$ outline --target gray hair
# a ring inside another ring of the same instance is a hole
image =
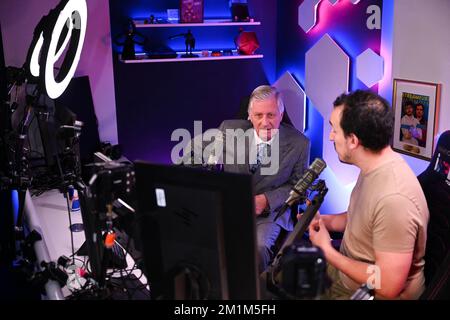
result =
[[[274,87],[267,85],[262,85],[255,88],[250,97],[248,108],[248,113],[250,113],[252,106],[253,102],[256,100],[260,101],[263,100],[267,100],[273,97],[277,98],[276,99],[278,108],[280,113],[284,113],[284,104],[281,96],[279,91]]]

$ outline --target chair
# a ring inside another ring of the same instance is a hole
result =
[[[443,133],[440,138],[436,147],[436,150],[430,163],[426,170],[417,177],[425,194],[430,214],[427,234],[427,241],[425,257],[425,271],[426,290],[420,298],[428,300],[450,298],[450,191],[450,130]]]
[[[238,119],[248,119],[248,107],[250,99],[249,95],[248,97],[245,97],[241,100],[239,110],[237,113],[235,118]],[[281,123],[290,124],[288,125],[294,126],[288,115],[286,110],[285,109]]]

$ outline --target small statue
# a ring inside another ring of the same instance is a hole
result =
[[[195,47],[195,39],[192,33],[191,34],[191,30],[188,30],[187,34],[185,36],[186,54],[186,55],[193,56],[192,51]],[[189,54],[188,52],[189,50]]]
[[[193,54],[192,52],[195,47],[195,39],[192,33],[191,34],[191,30],[187,30],[189,31],[186,33],[176,35],[169,38],[170,39],[174,39],[179,37],[183,37],[185,38],[186,52],[185,54],[180,57],[187,58],[194,57],[198,57],[198,55],[197,54]]]
[[[143,45],[147,42],[147,38],[136,30],[136,27],[133,21],[130,19],[128,22],[128,27],[126,32],[122,34],[117,35],[114,39],[114,43],[119,46],[123,46],[122,55],[122,60],[132,60],[136,59],[135,50],[135,44]],[[119,39],[125,37],[124,41],[119,41]]]
[[[152,14],[149,19],[145,19],[144,22],[144,24],[154,24],[156,23],[154,15]]]

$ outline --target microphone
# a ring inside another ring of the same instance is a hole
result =
[[[316,158],[307,170],[303,174],[303,175],[299,180],[295,186],[291,190],[288,198],[283,205],[279,210],[274,220],[278,219],[286,210],[289,207],[297,201],[300,197],[304,195],[308,188],[317,178],[320,174],[326,167],[326,163],[321,158]]]

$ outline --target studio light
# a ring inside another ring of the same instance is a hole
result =
[[[40,78],[41,84],[50,98],[56,99],[64,92],[73,76],[78,65],[85,37],[87,24],[87,6],[85,0],[63,0],[55,9],[51,10],[49,14],[43,18],[35,29],[34,36],[30,49],[31,53],[29,60],[29,69],[32,76]],[[54,71],[55,65],[66,49],[67,47],[66,55],[57,75],[55,76]],[[63,42],[60,41],[61,36],[65,37]]]

